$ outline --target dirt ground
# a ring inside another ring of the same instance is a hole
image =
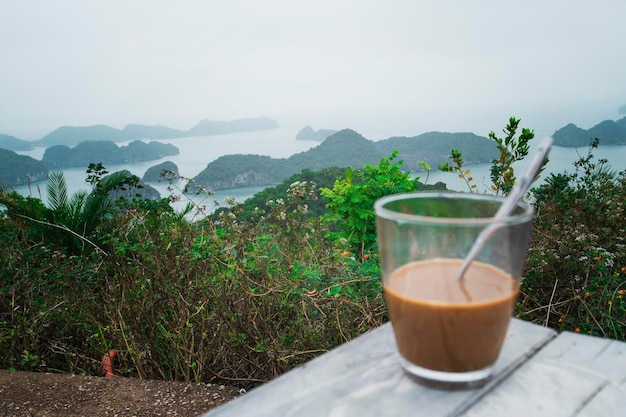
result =
[[[196,417],[242,394],[237,389],[222,385],[173,382],[131,379],[119,377],[109,378],[76,376],[60,374],[19,372],[0,370],[0,416],[13,417],[49,417],[56,416],[71,417],[134,416],[138,417],[163,416]]]

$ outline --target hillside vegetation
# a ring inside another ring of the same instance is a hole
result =
[[[101,356],[111,349],[116,349],[118,374],[142,378],[193,381],[220,381],[246,388],[260,384],[387,321],[387,312],[382,296],[372,203],[385,194],[445,186],[423,184],[404,168],[402,152],[393,152],[370,165],[302,171],[274,188],[257,195],[254,203],[225,207],[194,222],[187,220],[195,207],[175,213],[168,200],[110,199],[110,191],[135,185],[139,179],[123,172],[106,177],[101,166],[91,166],[87,176],[92,191],[68,196],[61,174],[51,178],[47,203],[9,191],[0,192],[0,351],[0,368],[98,375]],[[526,320],[564,330],[626,341],[626,207],[626,172],[613,172],[606,162],[594,160],[591,153],[578,161],[573,172],[553,175],[531,195],[537,216],[516,315]],[[501,155],[493,162],[494,193],[504,195],[516,179],[512,164],[525,157],[524,149],[535,135],[527,128],[518,133],[518,120],[510,119],[503,138],[490,134]],[[457,149],[449,150],[447,169],[471,181],[471,171],[464,166],[465,155]]]
[[[138,140],[130,143],[126,146],[117,146],[113,141],[88,141],[82,142],[72,148],[64,145],[60,145],[52,146],[46,149],[41,162],[51,169],[58,169],[72,167],[85,167],[94,161],[103,164],[112,164],[131,163],[159,159],[166,156],[177,155],[179,152],[178,148],[171,144],[166,144],[158,142],[152,142],[146,143]]]
[[[42,162],[27,156],[20,155],[10,150],[0,149],[0,186],[10,186],[26,184],[26,183],[40,181],[48,177],[48,167]]]
[[[351,129],[344,129],[328,137],[319,145],[309,150],[279,159],[256,155],[225,155],[210,163],[193,179],[198,185],[214,191],[245,186],[265,186],[276,185],[289,176],[306,169],[316,171],[332,167],[358,167],[368,164],[375,164],[382,158],[389,155],[395,150],[399,151],[404,169],[415,172],[423,170],[420,160],[435,167],[445,162],[451,149],[458,149],[464,153],[467,163],[488,163],[498,156],[496,144],[488,139],[469,133],[452,133],[434,132],[426,133],[413,137],[393,137],[385,140],[371,141]]]
[[[616,121],[606,120],[586,130],[578,127],[571,123],[556,131],[553,135],[555,145],[567,147],[585,147],[595,138],[602,138],[602,145],[626,145],[626,117]]]

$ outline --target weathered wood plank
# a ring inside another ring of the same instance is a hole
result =
[[[445,391],[430,389],[416,383],[402,372],[390,324],[385,325],[303,365],[221,407],[206,414],[205,417],[254,415],[259,416],[379,416],[383,415],[406,416],[443,416],[456,415],[461,410],[465,409],[490,390],[512,371],[520,366],[535,352],[555,336],[553,330],[512,319],[502,352],[495,368],[495,375],[491,382],[481,389],[461,391]]]
[[[604,386],[599,393],[590,400],[576,416],[579,417],[616,416],[622,416],[626,415],[626,383],[616,384],[611,383]]]
[[[505,380],[483,399],[470,407],[463,416],[548,416],[552,417],[565,416],[609,416],[626,415],[626,344],[612,340],[580,335],[566,332],[561,334],[509,378]]]

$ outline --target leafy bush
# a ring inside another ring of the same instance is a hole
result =
[[[107,173],[102,164],[90,164],[87,170],[87,181],[93,187],[90,192],[81,190],[69,197],[63,172],[50,172],[48,179],[48,206],[44,205],[39,199],[23,197],[16,192],[7,190],[0,192],[0,205],[6,208],[5,215],[17,222],[28,222],[29,230],[56,249],[62,249],[75,255],[87,253],[92,250],[100,250],[97,234],[103,234],[108,221],[119,208],[110,193],[138,184],[139,178],[127,172],[118,172],[106,177],[102,176]]]
[[[352,251],[361,259],[367,254],[377,250],[376,227],[376,219],[373,207],[376,200],[386,195],[427,189],[440,188],[436,186],[427,186],[419,182],[419,177],[411,179],[411,173],[402,171],[402,161],[392,163],[399,153],[395,150],[389,158],[382,158],[378,166],[365,165],[362,170],[347,169],[345,178],[337,179],[332,189],[326,188],[321,189],[322,195],[327,201],[328,212],[322,216],[323,220],[334,225],[334,230],[329,234],[335,242],[345,242]]]
[[[594,161],[592,151],[598,144],[597,138],[591,145],[588,154],[575,163],[576,172],[550,175],[542,186],[534,190],[536,212],[536,228],[530,248],[526,275],[523,280],[519,309],[520,317],[559,329],[564,329],[622,340],[626,339],[626,171],[618,173],[611,169],[606,160]]]
[[[500,152],[499,158],[492,161],[492,165],[490,169],[490,177],[492,181],[491,190],[497,195],[507,195],[512,189],[516,181],[513,165],[515,162],[523,160],[527,156],[529,149],[529,141],[534,138],[534,132],[527,128],[522,128],[522,131],[518,138],[515,138],[521,120],[511,116],[507,125],[502,131],[507,135],[503,138],[498,138],[493,131],[489,133],[489,138],[496,142],[498,151]],[[452,149],[449,158],[452,162],[452,166],[447,162],[439,166],[440,171],[457,173],[458,177],[466,183],[470,192],[475,192],[477,186],[473,181],[471,174],[471,170],[466,168],[463,159],[462,153],[457,149]]]
[[[254,222],[258,220],[260,211],[269,209],[268,202],[277,200],[285,197],[292,183],[301,182],[315,183],[317,187],[312,196],[303,196],[301,204],[306,204],[308,209],[305,217],[319,217],[327,212],[326,206],[326,202],[321,196],[320,189],[331,187],[337,179],[344,176],[346,172],[346,168],[326,168],[315,172],[308,169],[303,169],[300,173],[292,175],[281,183],[274,187],[269,187],[249,198],[238,205],[239,219]],[[223,211],[228,212],[231,208],[226,207],[219,208],[209,217],[216,218]]]
[[[625,172],[615,173],[604,159],[594,163],[592,151],[600,142],[596,138],[590,145],[588,153],[575,162],[576,172],[551,174],[542,186],[532,190],[530,197],[537,211],[534,231],[528,254],[527,269],[521,283],[521,293],[516,314],[521,318],[555,328],[626,340],[626,240],[625,211],[626,191]],[[493,161],[491,169],[492,191],[506,195],[516,183],[512,164],[524,158],[528,152],[528,143],[534,136],[532,131],[524,128],[518,139],[514,139],[520,121],[512,117],[505,129],[506,137],[499,140],[492,131],[489,136],[497,142],[501,157]],[[450,156],[453,165],[443,164],[440,169],[458,174],[466,183],[471,193],[475,190],[470,171],[464,165],[461,152],[453,149]]]
[[[96,375],[102,354],[112,348],[118,351],[117,373],[134,377],[198,381],[225,381],[245,387],[263,382],[384,322],[386,318],[380,288],[380,274],[375,257],[358,261],[348,251],[336,249],[325,237],[327,229],[317,216],[307,217],[307,200],[316,198],[317,188],[312,182],[296,181],[290,185],[284,197],[268,202],[266,210],[258,209],[254,222],[239,219],[240,207],[222,211],[217,217],[191,223],[178,214],[162,208],[160,202],[124,202],[114,214],[107,232],[100,237],[102,251],[79,256],[51,253],[43,243],[28,241],[25,236],[18,242],[3,232],[2,247],[18,246],[2,263],[0,306],[0,348],[9,353],[0,360],[0,367],[33,370],[62,370]],[[2,228],[19,231],[11,218],[3,218]]]
[[[490,177],[492,181],[492,190],[497,194],[508,195],[512,189],[516,181],[514,173],[513,163],[523,160],[528,154],[529,148],[529,141],[534,138],[534,132],[527,128],[522,128],[522,132],[516,140],[515,136],[521,120],[514,117],[510,117],[508,125],[504,128],[505,138],[498,138],[493,131],[489,133],[489,138],[495,141],[500,152],[500,158],[492,161],[492,165],[490,169]]]

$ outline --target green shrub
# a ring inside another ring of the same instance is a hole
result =
[[[535,230],[529,252],[527,271],[522,283],[522,294],[518,311],[520,317],[558,329],[576,331],[626,341],[626,172],[617,173],[611,169],[606,160],[594,161],[592,151],[598,144],[597,138],[591,145],[588,154],[575,163],[576,172],[552,174],[546,179],[546,183],[534,190],[535,204],[537,212]]]
[[[515,138],[521,120],[511,116],[507,125],[502,131],[507,135],[503,138],[498,138],[492,130],[489,134],[489,138],[495,141],[500,155],[498,159],[493,160],[490,169],[490,176],[492,183],[489,189],[497,195],[507,195],[512,189],[515,184],[516,180],[513,164],[524,159],[528,155],[529,147],[529,141],[534,138],[534,132],[527,128],[522,128],[522,131],[518,138]],[[475,192],[477,187],[471,176],[471,170],[465,166],[462,153],[457,149],[452,149],[449,158],[452,162],[452,165],[447,162],[439,166],[440,171],[456,173],[460,179],[462,179],[468,187],[469,192]]]
[[[219,381],[249,387],[265,381],[382,323],[387,319],[380,289],[380,275],[374,254],[361,261],[337,248],[325,237],[328,231],[318,216],[308,216],[308,201],[318,197],[316,184],[305,181],[294,181],[284,196],[267,202],[266,209],[258,209],[253,222],[240,218],[241,207],[236,206],[219,213],[216,217],[193,223],[163,207],[161,202],[123,202],[110,220],[108,231],[98,238],[103,250],[80,256],[69,256],[48,251],[42,243],[37,244],[3,233],[2,248],[14,247],[1,265],[0,324],[0,348],[9,353],[1,359],[0,367],[29,370],[53,370],[96,375],[102,355],[111,348],[118,351],[117,373],[125,376],[192,381]],[[3,229],[24,234],[27,224],[18,229],[12,219],[4,217]]]
[[[402,161],[391,163],[398,156],[398,151],[394,151],[389,158],[382,158],[378,166],[365,165],[362,170],[346,169],[345,178],[337,179],[332,189],[326,188],[321,188],[321,194],[326,201],[327,213],[323,215],[322,219],[333,227],[330,237],[340,245],[344,244],[362,260],[365,254],[377,251],[376,224],[376,217],[373,207],[376,200],[386,195],[428,189],[440,188],[436,186],[427,186],[419,182],[419,177],[412,178],[411,173],[402,171]]]

